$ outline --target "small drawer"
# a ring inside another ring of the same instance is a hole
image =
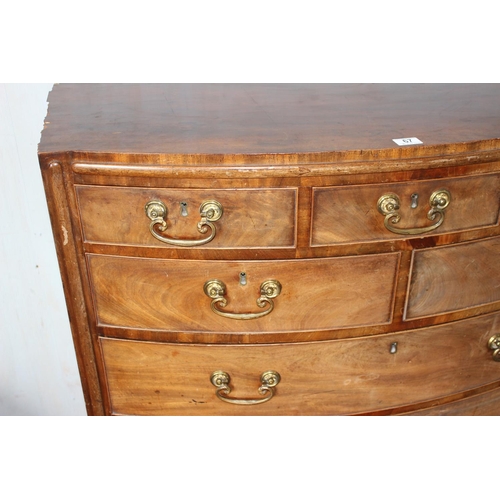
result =
[[[400,258],[399,252],[375,255],[317,259],[262,261],[197,261],[122,257],[91,254],[87,256],[99,325],[143,329],[175,331],[231,333],[236,332],[278,332],[322,330],[359,326],[386,324],[391,322],[398,266]]]
[[[425,329],[367,338],[312,343],[257,346],[253,345],[194,345],[168,344],[100,338],[112,413],[140,415],[226,415],[336,415],[362,413],[420,403],[477,388],[500,379],[500,363],[494,361],[488,340],[495,333],[500,333],[500,319],[498,314]],[[229,394],[220,384],[225,384],[230,390]]]
[[[156,189],[79,185],[75,187],[82,224],[84,242],[120,245],[153,247],[242,248],[292,248],[296,246],[297,189],[293,188],[273,189]]]
[[[500,236],[477,241],[429,249],[415,250],[413,256],[411,278],[405,316],[408,320],[467,309],[500,301]]]
[[[499,208],[500,174],[486,174],[474,176],[395,183],[317,188],[313,189],[313,208],[311,238],[311,246],[317,246],[407,238],[469,230],[496,225],[499,218]]]

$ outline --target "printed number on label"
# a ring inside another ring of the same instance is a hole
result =
[[[412,138],[407,138],[393,139],[393,140],[397,145],[401,146],[408,145],[423,144],[423,142],[419,140],[419,139],[415,137],[410,137]]]

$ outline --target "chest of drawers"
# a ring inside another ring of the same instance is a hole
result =
[[[39,155],[88,415],[500,415],[500,85],[139,84],[60,84],[52,89]]]

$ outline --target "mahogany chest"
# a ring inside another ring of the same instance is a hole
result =
[[[500,415],[500,84],[59,84],[50,92],[47,118],[38,151],[88,415]]]

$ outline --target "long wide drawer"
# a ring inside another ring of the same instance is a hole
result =
[[[277,415],[336,415],[368,412],[420,403],[477,388],[500,379],[500,363],[494,361],[488,342],[491,335],[500,333],[500,314],[424,329],[359,339],[312,343],[257,346],[253,345],[180,345],[100,338],[112,413],[116,414],[157,415],[163,414],[178,415],[190,414],[203,415],[233,414],[238,415],[270,414]],[[217,372],[216,379],[227,373],[229,393],[222,389],[220,396],[238,401],[222,401],[215,393],[222,388],[211,383],[212,375]],[[280,377],[279,383],[273,387],[270,381],[262,382],[261,375],[274,371],[274,383]],[[265,398],[269,400],[260,404],[233,404],[255,402]],[[267,384],[270,388],[258,389]]]
[[[121,257],[91,254],[87,256],[98,324],[111,326],[183,332],[282,332],[331,329],[357,326],[386,324],[391,322],[400,253],[334,258],[266,261],[196,261]]]
[[[404,415],[413,416],[500,416],[500,390],[499,388],[475,395],[457,401],[429,407],[406,413]]]
[[[294,247],[296,243],[297,190],[293,188],[273,189],[162,189],[79,185],[75,187],[81,217],[84,241],[94,243],[156,247],[198,246],[202,248],[281,248]],[[213,225],[203,224],[202,212],[209,213],[215,206],[212,201],[220,205],[212,216],[208,215],[207,221]],[[164,207],[164,212],[160,214],[161,203]],[[151,204],[148,216],[147,203]],[[151,227],[156,217],[159,221]]]

